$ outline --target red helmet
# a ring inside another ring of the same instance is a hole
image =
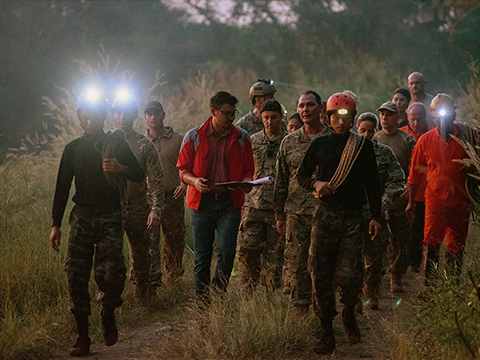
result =
[[[356,103],[352,96],[341,92],[331,95],[327,101],[326,106],[326,110],[329,115],[337,111],[342,115],[349,113],[353,113],[355,116],[356,110]]]

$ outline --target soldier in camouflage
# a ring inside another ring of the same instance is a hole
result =
[[[154,144],[163,166],[165,185],[165,195],[164,214],[169,214],[161,218],[161,228],[163,235],[164,246],[163,251],[164,268],[166,275],[165,284],[169,285],[183,275],[182,262],[185,244],[185,217],[184,202],[187,186],[181,182],[176,164],[183,137],[168,126],[164,126],[165,113],[160,102],[152,101],[145,106],[144,117],[148,126],[146,137]],[[151,258],[150,283],[154,286],[161,286],[162,266],[160,247],[160,226],[154,228],[151,234],[150,254]]]
[[[117,99],[113,103],[112,111],[116,127],[125,131],[127,141],[135,156],[147,175],[147,181],[139,183],[127,182],[126,200],[122,207],[122,212],[124,227],[127,234],[130,247],[130,255],[132,274],[135,286],[135,298],[141,302],[153,294],[150,284],[150,257],[149,253],[150,239],[150,231],[159,226],[164,202],[164,180],[163,169],[154,145],[143,135],[133,130],[133,124],[137,117],[138,111],[136,104],[133,100],[121,101]],[[152,207],[147,203],[147,187],[152,201]]]
[[[402,278],[406,271],[407,263],[406,258],[407,242],[411,234],[410,222],[404,210],[408,203],[408,184],[406,184],[404,192],[390,205],[389,209],[390,219],[389,223],[391,231],[391,235],[388,247],[391,276],[390,283],[392,292],[404,292]],[[387,101],[376,110],[380,112],[380,123],[383,129],[374,135],[374,140],[391,148],[401,166],[406,178],[408,177],[412,154],[416,142],[414,137],[406,132],[397,128],[399,118],[398,107],[392,101]]]
[[[382,194],[382,213],[380,218],[382,227],[380,234],[375,242],[369,241],[369,235],[365,234],[364,250],[365,276],[363,291],[366,300],[366,304],[373,310],[377,310],[379,306],[378,298],[380,295],[380,287],[382,276],[382,261],[388,241],[391,235],[387,221],[389,217],[388,210],[390,206],[399,195],[403,192],[405,181],[405,177],[402,169],[395,156],[390,148],[373,140],[375,154],[377,163]],[[371,140],[378,128],[378,119],[375,114],[368,112],[360,115],[357,121],[357,133]],[[370,221],[371,215],[368,205],[364,206],[364,213],[366,221]]]
[[[254,109],[249,112],[235,123],[235,125],[247,131],[250,136],[264,129],[264,127],[261,115],[261,111],[265,102],[271,99],[275,99],[275,94],[276,90],[272,80],[259,79],[250,89],[249,93],[249,97]],[[286,112],[282,110],[282,128],[286,130],[285,114]]]
[[[314,306],[322,325],[322,332],[316,352],[323,354],[332,353],[335,348],[335,340],[332,323],[336,313],[335,289],[340,288],[341,301],[344,305],[342,316],[346,340],[351,344],[360,343],[361,335],[355,317],[355,307],[359,301],[359,295],[363,281],[363,259],[362,254],[364,226],[363,207],[368,201],[372,217],[368,227],[372,240],[376,237],[380,229],[379,219],[381,206],[381,192],[375,156],[372,143],[364,138],[349,131],[352,126],[356,112],[356,104],[352,96],[342,93],[336,93],[327,100],[327,112],[330,120],[331,134],[314,139],[307,151],[297,174],[298,183],[308,191],[314,191],[319,200],[315,210],[309,252],[308,266],[312,277]]]
[[[254,290],[259,282],[270,290],[280,287],[282,283],[282,270],[285,241],[284,237],[276,231],[275,213],[273,209],[273,184],[265,184],[254,188],[250,193],[246,195],[245,203],[242,209],[242,218],[237,242],[239,258],[244,267],[244,271],[242,280],[247,289]],[[254,134],[251,138],[255,167],[254,181],[268,176],[275,177],[276,158],[281,141],[287,133],[281,128],[282,111],[280,103],[272,99],[265,103],[261,113],[265,129]]]
[[[126,180],[142,182],[145,175],[125,140],[117,141],[111,150],[114,157],[102,159],[102,151],[97,148],[96,144],[109,141],[102,128],[107,114],[106,101],[99,93],[93,91],[81,94],[77,102],[77,114],[85,134],[81,137],[67,144],[63,153],[58,173],[52,212],[53,224],[50,236],[51,245],[55,251],[59,251],[61,235],[60,227],[68,199],[73,178],[75,183],[74,207],[70,215],[70,233],[65,261],[65,269],[67,276],[68,289],[71,300],[71,311],[74,315],[78,333],[78,338],[70,353],[73,356],[84,356],[89,353],[90,343],[88,318],[90,310],[89,282],[93,265],[94,277],[101,294],[99,301],[102,306],[101,317],[104,345],[111,346],[117,342],[118,334],[113,310],[122,304],[121,295],[123,291],[126,275],[123,253],[123,234],[121,212],[121,193],[108,182],[106,175],[122,177]]]
[[[321,122],[321,114],[322,108],[320,95],[312,90],[308,90],[299,97],[296,110],[304,123],[303,127],[286,136],[281,143],[277,159],[276,176],[274,186],[274,207],[277,223],[277,231],[286,237],[284,265],[284,281],[286,288],[290,293],[290,298],[293,305],[305,309],[311,304],[311,279],[307,269],[308,251],[310,244],[310,235],[312,223],[312,218],[316,202],[313,194],[300,186],[297,181],[297,171],[312,140],[330,132],[329,128]]]

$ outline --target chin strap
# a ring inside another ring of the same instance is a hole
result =
[[[365,142],[365,137],[350,132],[349,137],[346,144],[341,157],[340,162],[332,178],[329,183],[335,190],[344,182],[357,158]]]

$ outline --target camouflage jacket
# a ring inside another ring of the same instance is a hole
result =
[[[247,131],[250,136],[264,129],[264,127],[262,119],[257,118],[255,114],[253,109],[244,116],[237,121],[234,125],[239,127]],[[281,124],[282,129],[286,131],[287,122],[286,121],[286,116],[284,115],[282,119]]]
[[[274,208],[277,220],[285,220],[287,212],[300,215],[313,215],[314,210],[316,203],[316,199],[311,191],[305,189],[298,184],[297,179],[297,173],[298,169],[302,163],[304,156],[309,147],[312,140],[318,136],[312,137],[305,133],[304,128],[302,127],[284,138],[281,144],[277,157],[277,164],[275,181],[274,186]],[[329,127],[324,125],[319,136],[328,135],[331,131]]]
[[[267,137],[264,131],[260,131],[251,136],[251,140],[255,166],[254,180],[269,176],[275,177],[277,155],[282,139],[287,135],[285,131],[274,141],[270,141]],[[274,184],[264,184],[253,188],[253,189],[246,197],[244,206],[259,209],[266,209],[273,210],[273,198]]]
[[[380,144],[373,140],[377,164],[379,173],[380,183],[382,191],[382,202],[385,202],[390,205],[403,191],[405,184],[405,175],[392,150],[388,146]]]
[[[141,134],[132,130],[126,134],[126,139],[139,163],[144,170],[147,176],[146,181],[138,183],[128,181],[127,188],[127,205],[144,205],[147,201],[147,188],[152,200],[152,206],[161,210],[164,205],[164,178],[163,169],[157,152],[153,143]]]

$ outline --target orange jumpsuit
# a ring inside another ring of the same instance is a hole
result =
[[[451,160],[456,159],[462,159],[466,157],[465,151],[462,145],[452,138],[447,141],[441,137],[437,127],[420,137],[413,151],[410,175],[407,182],[418,186],[422,184],[422,177],[426,175],[427,186],[425,192],[425,230],[424,245],[439,247],[446,234],[447,240],[447,251],[451,253],[457,253],[463,250],[468,231],[470,211],[470,202],[465,189],[465,180],[466,172],[462,164]],[[461,137],[459,127],[455,124],[453,135]]]

